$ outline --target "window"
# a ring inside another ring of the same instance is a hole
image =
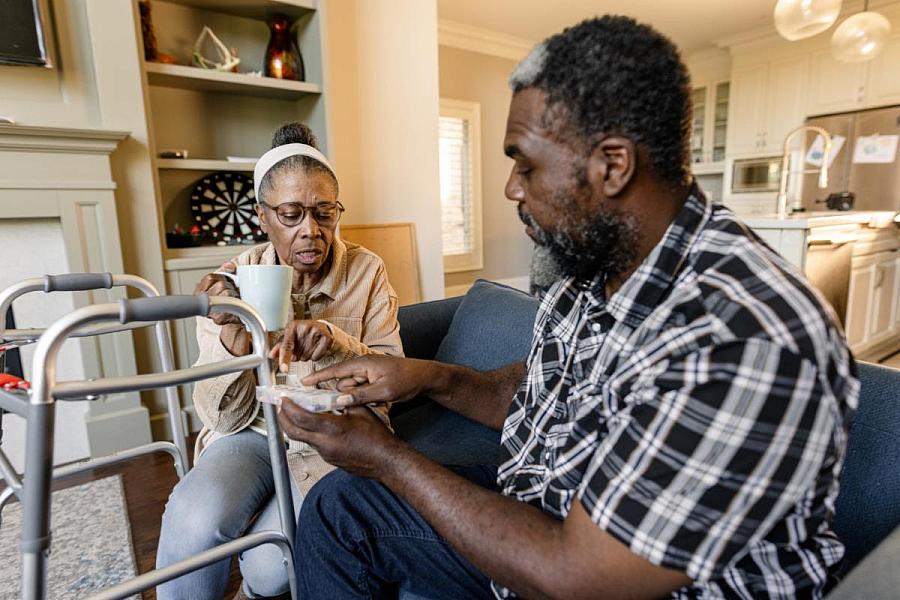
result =
[[[442,99],[440,109],[439,142],[440,183],[442,214],[442,239],[445,272],[455,272],[483,269],[481,217],[480,138],[480,104],[472,102]]]

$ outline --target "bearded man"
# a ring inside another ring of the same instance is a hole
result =
[[[822,597],[844,549],[830,527],[849,424],[859,391],[853,362],[833,313],[794,268],[745,227],[726,207],[710,204],[692,180],[689,169],[690,82],[673,43],[655,31],[628,18],[607,16],[583,22],[539,44],[514,72],[504,150],[515,162],[505,190],[532,238],[550,253],[564,276],[543,294],[528,361],[487,373],[428,361],[369,356],[326,369],[307,378],[308,385],[335,378],[359,402],[402,402],[424,394],[450,409],[501,431],[505,458],[498,471],[488,468],[447,469],[394,438],[368,410],[352,409],[342,415],[312,414],[286,402],[279,420],[287,434],[314,446],[326,460],[342,468],[321,481],[304,501],[298,525],[296,570],[303,598],[374,598],[404,593],[427,598],[527,597],[592,598],[773,598]]]

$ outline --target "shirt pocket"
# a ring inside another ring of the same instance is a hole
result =
[[[346,333],[360,341],[362,340],[362,318],[358,317],[324,316],[322,319],[341,329]]]

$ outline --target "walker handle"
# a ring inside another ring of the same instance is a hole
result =
[[[108,272],[103,273],[77,273],[57,275],[44,275],[44,292],[67,291],[83,291],[102,288],[109,289],[113,287],[113,275]]]
[[[123,299],[119,301],[120,312],[119,321],[123,324],[139,321],[143,322],[169,320],[208,315],[210,307],[209,298],[205,293],[200,295],[177,295],[131,299]]]

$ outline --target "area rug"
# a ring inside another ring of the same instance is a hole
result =
[[[55,492],[52,496],[52,542],[48,574],[48,599],[82,599],[105,588],[135,576],[135,563],[121,477],[116,475]],[[21,504],[15,503],[4,508],[0,525],[0,596],[3,600],[20,598],[21,579],[20,555],[18,551],[22,522]]]

